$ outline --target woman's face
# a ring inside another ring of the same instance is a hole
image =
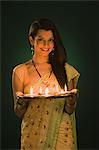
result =
[[[48,56],[50,52],[54,49],[54,38],[53,34],[51,30],[47,30],[39,29],[36,36],[35,37],[33,41],[34,50],[35,54],[39,55]]]

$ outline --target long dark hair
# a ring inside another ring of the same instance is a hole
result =
[[[34,22],[30,25],[28,33],[28,36],[32,36],[33,40],[37,34],[38,30],[41,29],[48,30],[46,31],[50,30],[52,31],[54,38],[54,55],[51,53],[53,53],[52,51],[49,55],[49,61],[52,67],[52,69],[56,77],[58,82],[60,83],[58,84],[62,87],[60,88],[64,88],[65,84],[67,85],[67,76],[65,68],[65,64],[67,61],[67,56],[66,49],[64,47],[62,42],[58,31],[55,25],[51,20],[46,18],[42,18],[42,19],[36,21],[32,21]]]

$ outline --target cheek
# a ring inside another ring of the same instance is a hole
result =
[[[53,43],[51,46],[50,44],[50,49],[52,49],[53,51],[54,45]]]
[[[36,41],[34,44],[34,49],[38,49],[40,47]]]

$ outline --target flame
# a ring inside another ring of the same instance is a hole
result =
[[[64,87],[65,92],[67,92],[67,88],[66,83]]]
[[[39,93],[42,94],[42,88],[40,86],[39,91]]]
[[[60,94],[64,94],[65,91],[62,89],[61,88]]]
[[[45,90],[45,95],[47,96],[49,92],[49,89],[47,87]]]
[[[30,95],[33,95],[33,87],[30,87]]]

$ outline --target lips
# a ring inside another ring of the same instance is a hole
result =
[[[43,51],[49,51],[49,49],[40,49]]]

